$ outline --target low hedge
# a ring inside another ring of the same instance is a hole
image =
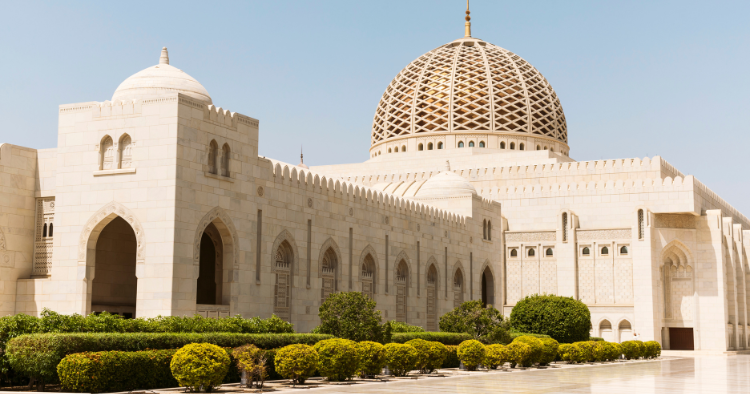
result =
[[[469,334],[461,333],[433,332],[417,332],[395,333],[392,334],[391,342],[396,343],[405,343],[414,339],[420,339],[433,342],[439,342],[445,345],[458,345],[464,341],[469,340],[474,338]]]
[[[510,332],[511,340],[514,340],[519,337],[524,336],[530,336],[536,338],[551,338],[549,335],[543,334],[523,333],[521,332]]]
[[[208,343],[224,347],[232,348],[247,344],[252,344],[262,349],[280,348],[292,344],[304,344],[313,345],[322,339],[331,339],[330,335],[314,334],[247,334],[225,333],[117,333],[105,334],[92,333],[88,334],[36,334],[20,336],[9,341],[6,351],[9,362],[13,369],[27,376],[47,382],[57,381],[57,365],[66,355],[84,352],[117,351],[136,351],[150,349],[176,349],[191,343]]]
[[[118,351],[77,353],[66,356],[57,366],[57,370],[63,390],[75,392],[106,392],[129,391],[137,389],[149,389],[177,387],[178,383],[172,375],[170,368],[171,360],[177,349],[158,350],[131,352]]]

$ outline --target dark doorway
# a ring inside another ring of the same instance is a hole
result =
[[[669,327],[670,346],[670,350],[694,350],[693,328],[679,328]]]
[[[216,299],[216,249],[212,240],[208,235],[204,233],[201,238],[199,275],[197,283],[197,304],[217,304]]]
[[[137,298],[137,283],[136,270],[137,242],[135,233],[129,223],[118,216],[105,226],[96,242],[96,253],[95,274],[92,283],[91,311],[95,313],[105,311],[115,314],[126,314],[135,315]]]

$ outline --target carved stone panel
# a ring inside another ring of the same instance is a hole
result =
[[[660,228],[668,228],[691,229],[695,229],[695,216],[686,214],[655,214],[655,227]]]
[[[610,240],[619,239],[632,239],[632,229],[605,229],[603,230],[579,230],[576,232],[578,241]]]
[[[545,231],[543,232],[506,232],[506,242],[525,242],[548,241],[556,241],[556,231]]]

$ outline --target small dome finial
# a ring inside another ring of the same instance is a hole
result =
[[[450,164],[449,160],[446,160],[445,169],[445,171],[450,171]]]
[[[159,64],[165,64],[169,65],[169,59],[168,52],[166,47],[163,47],[161,53]]]
[[[304,164],[303,158],[303,154],[302,147],[301,145],[300,162],[298,165],[298,167],[304,168],[306,169],[310,168],[308,166]]]
[[[465,26],[465,37],[471,37],[471,24],[470,19],[471,21],[469,6],[469,0],[467,0],[467,7],[465,21],[466,19]]]

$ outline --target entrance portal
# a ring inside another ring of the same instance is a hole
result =
[[[482,293],[482,301],[485,306],[491,306],[495,304],[494,297],[494,278],[488,266],[484,271],[482,275],[482,283],[481,287]]]
[[[91,311],[95,313],[104,311],[121,315],[126,318],[135,318],[137,294],[136,261],[137,251],[137,244],[135,233],[132,228],[125,220],[118,216],[105,226],[96,242],[95,266],[94,277],[92,284]]]
[[[669,327],[669,334],[670,350],[694,350],[694,345],[693,328],[683,328]]]

